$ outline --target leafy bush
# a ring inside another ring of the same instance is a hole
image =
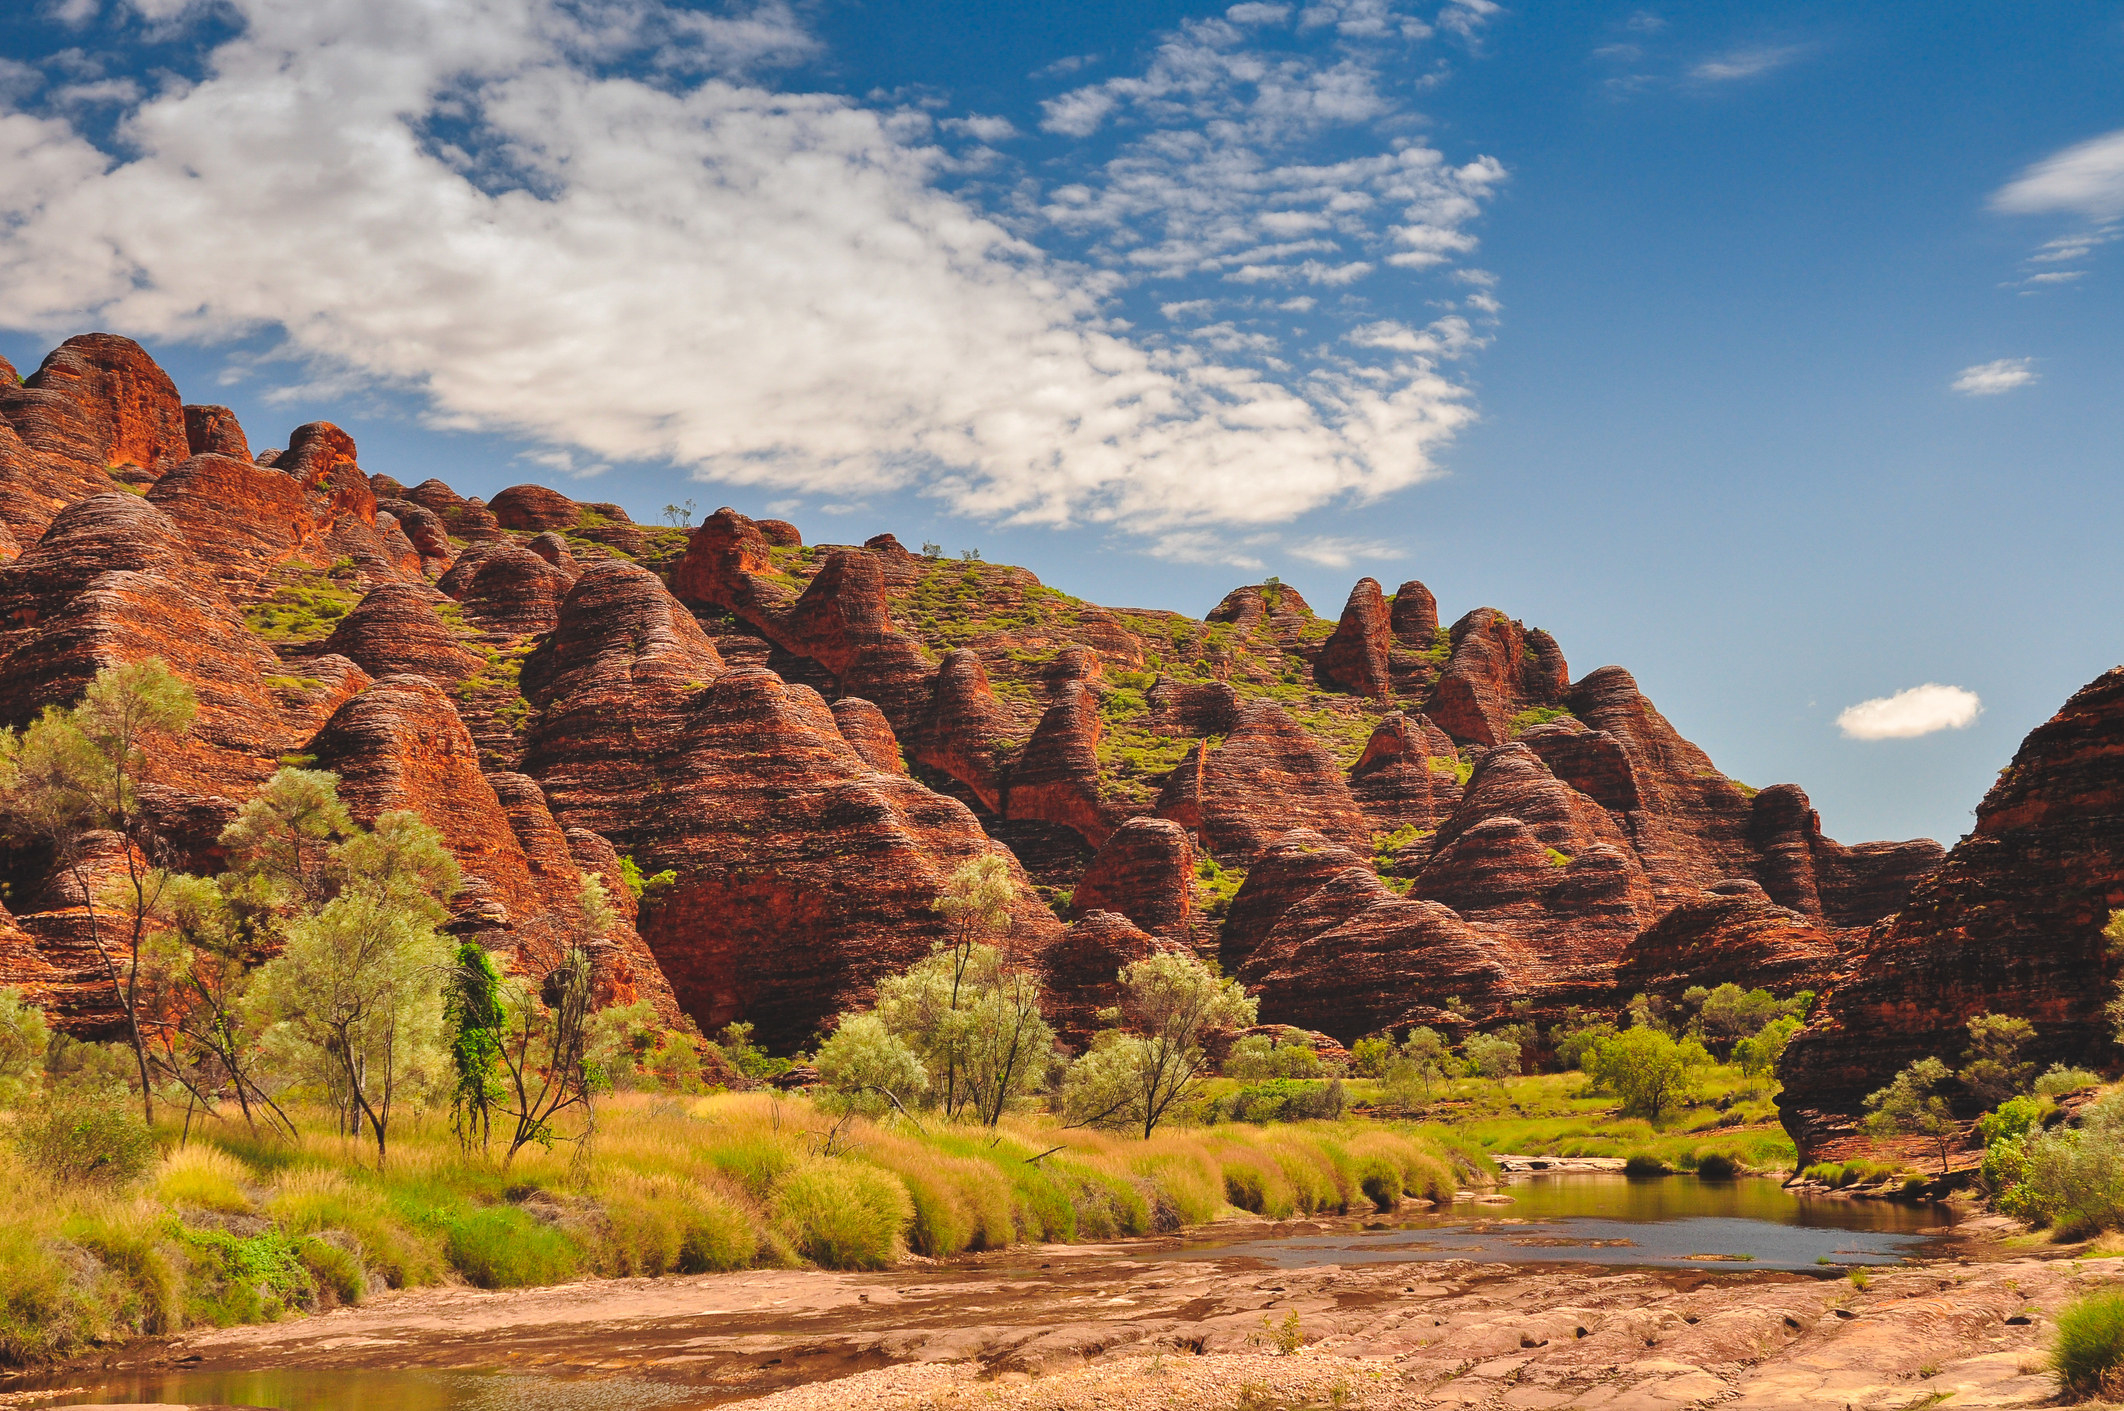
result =
[[[2054,1098],[2064,1093],[2099,1085],[2104,1081],[2099,1074],[2083,1069],[2069,1067],[2063,1064],[2055,1064],[2035,1080],[2033,1090],[2036,1096]]]
[[[1341,1117],[1347,1098],[1341,1079],[1313,1082],[1284,1078],[1275,1078],[1247,1085],[1205,1107],[1205,1119],[1260,1123],[1332,1120]]]
[[[25,1161],[57,1181],[119,1188],[130,1185],[146,1173],[155,1156],[155,1143],[140,1115],[132,1109],[130,1098],[122,1090],[69,1088],[58,1093],[42,1109],[19,1117],[14,1136]]]
[[[1701,1156],[1696,1160],[1695,1173],[1700,1179],[1727,1180],[1734,1178],[1739,1172],[1738,1163],[1730,1156],[1720,1152],[1711,1152]]]
[[[16,987],[0,987],[0,1107],[11,1107],[20,1104],[36,1091],[50,1043],[50,1033],[41,1010],[28,1003]]]
[[[1362,1077],[1383,1078],[1396,1053],[1396,1047],[1390,1035],[1369,1037],[1358,1039],[1351,1049],[1351,1065],[1354,1072]]]
[[[1501,1081],[1520,1072],[1521,1046],[1517,1041],[1503,1036],[1476,1032],[1469,1035],[1461,1047],[1471,1075]]]
[[[1666,1163],[1656,1156],[1649,1153],[1640,1152],[1631,1154],[1625,1161],[1624,1172],[1630,1176],[1662,1176],[1669,1173],[1669,1168]]]
[[[1256,1034],[1240,1039],[1233,1047],[1223,1066],[1223,1075],[1244,1081],[1274,1078],[1298,1079],[1320,1076],[1323,1067],[1318,1055],[1308,1043],[1294,1036],[1279,1043],[1267,1035]]]
[[[2124,1290],[2091,1294],[2075,1301],[2059,1314],[2049,1363],[2063,1393],[2074,1397],[2108,1396],[2124,1390]]]

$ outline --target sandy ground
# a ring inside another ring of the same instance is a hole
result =
[[[1636,1408],[1976,1408],[2046,1404],[2054,1388],[2039,1366],[2052,1314],[2080,1292],[2124,1281],[2124,1258],[2068,1258],[2001,1245],[2009,1221],[1966,1220],[1947,1257],[1873,1274],[1866,1287],[1805,1275],[1430,1262],[1275,1270],[1243,1259],[1183,1258],[1158,1245],[1032,1247],[877,1274],[772,1271],[654,1280],[597,1281],[500,1293],[438,1288],[383,1297],[362,1308],[264,1326],[201,1331],[111,1356],[106,1367],[507,1368],[643,1378],[699,1392],[698,1406],[742,1404],[764,1411],[858,1411],[869,1407],[1038,1408],[1042,1411],[1261,1411],[1295,1407]],[[97,1369],[82,1366],[68,1380],[93,1385]]]

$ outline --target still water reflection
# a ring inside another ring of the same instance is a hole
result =
[[[1702,1180],[1686,1175],[1644,1178],[1592,1173],[1539,1174],[1516,1179],[1501,1191],[1513,1198],[1509,1205],[1461,1204],[1359,1233],[1301,1234],[1187,1247],[1184,1254],[1254,1257],[1284,1268],[1310,1265],[1460,1259],[1512,1262],[1587,1261],[1613,1265],[1789,1270],[1897,1262],[1918,1252],[1954,1218],[1941,1206],[1798,1196],[1768,1179]]]

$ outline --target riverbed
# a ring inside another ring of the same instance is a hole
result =
[[[106,1368],[79,1368],[32,1405],[222,1405],[321,1411],[400,1406],[415,1411],[563,1411],[760,1404],[763,1411],[849,1411],[857,1406],[1117,1406],[1143,1399],[1196,1411],[1275,1405],[1670,1407],[1722,1397],[1739,1406],[1901,1406],[1952,1389],[1955,1407],[2036,1404],[2050,1386],[2030,1365],[2051,1314],[2077,1282],[2116,1276],[2115,1262],[2002,1256],[2003,1221],[1953,1223],[1942,1209],[1795,1197],[1765,1180],[1551,1176],[1511,1182],[1508,1202],[1323,1221],[1233,1221],[1172,1239],[1097,1246],[1029,1246],[873,1274],[778,1269],[701,1277],[598,1281],[515,1291],[421,1289],[282,1325],[203,1330],[115,1355]]]

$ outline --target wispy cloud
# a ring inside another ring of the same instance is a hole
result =
[[[1960,687],[1928,682],[1885,697],[1873,698],[1843,709],[1835,721],[1845,738],[1871,740],[1916,738],[1948,729],[1964,729],[1974,724],[1983,709],[1979,695]]]
[[[2033,164],[1991,196],[1992,209],[2013,214],[2069,213],[2100,223],[2124,217],[2124,128],[2075,144]]]
[[[1377,540],[1323,536],[1316,536],[1289,544],[1287,551],[1293,556],[1326,568],[1345,569],[1361,560],[1372,561],[1392,560],[1402,555],[1392,544]]]
[[[1785,46],[1763,46],[1736,49],[1699,63],[1690,70],[1690,77],[1705,82],[1728,82],[1749,79],[1789,65],[1804,54],[1806,46],[1789,45]]]
[[[1997,395],[2034,382],[2039,376],[2032,368],[2033,359],[2024,357],[2001,359],[1963,369],[1953,381],[1952,390],[1967,396],[1986,396]]]

